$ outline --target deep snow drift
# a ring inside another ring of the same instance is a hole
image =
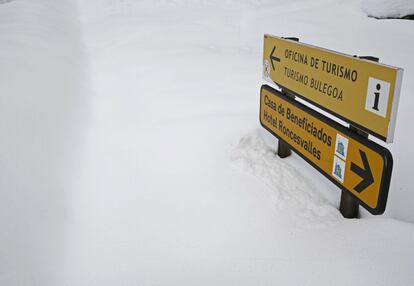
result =
[[[411,50],[414,31],[412,21],[378,20],[368,18],[357,1],[320,0],[316,1],[232,0],[167,1],[99,0],[80,1],[18,0],[0,5],[1,126],[0,237],[0,285],[382,285],[413,285],[414,226],[401,220],[414,222],[414,196],[411,185],[411,123],[414,119],[410,91],[414,89]],[[258,112],[263,33],[299,37],[302,41],[351,54],[378,56],[382,62],[405,68],[395,142],[388,146],[393,152],[395,165],[387,212],[384,217],[373,217],[364,212],[362,220],[345,220],[337,213],[340,191],[296,155],[283,160],[274,156],[276,140],[259,127]]]
[[[387,0],[366,0],[360,3],[363,11],[367,13],[368,16],[378,18],[402,18],[410,15],[414,15],[414,2],[410,0],[395,0],[391,1]]]
[[[72,200],[71,196],[78,166],[88,106],[88,95],[85,91],[86,84],[85,64],[83,60],[78,15],[75,5],[69,1],[41,0],[43,1],[14,1],[0,5],[0,198],[0,285],[59,285],[64,267],[62,263],[67,237],[65,222],[68,216],[68,208]]]

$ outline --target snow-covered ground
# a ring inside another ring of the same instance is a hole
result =
[[[361,2],[361,7],[364,12],[369,16],[381,19],[394,18],[402,18],[414,15],[414,2],[410,0],[391,0],[393,1],[385,0],[365,0]]]
[[[414,116],[410,91],[414,90],[412,50],[414,21],[378,20],[367,17],[359,1],[198,0],[90,0],[86,1],[16,0],[0,5],[0,201],[0,285],[367,285],[413,285],[414,199],[411,180],[411,163],[414,159],[411,145]],[[263,33],[299,37],[301,41],[351,54],[378,56],[382,62],[405,68],[395,141],[389,145],[394,157],[394,169],[387,210],[384,216],[375,218],[363,211],[361,220],[345,220],[337,213],[340,191],[296,155],[283,160],[274,156],[276,140],[259,127],[258,113]]]
[[[76,5],[70,1],[41,0],[43,1],[13,1],[0,5],[0,203],[0,285],[62,285],[61,279],[64,268],[61,263],[65,253],[64,242],[68,239],[67,230],[67,223],[69,207],[74,202],[72,197],[74,184],[77,180],[76,171],[82,164],[83,137],[90,107],[90,95],[86,92],[88,85],[79,24],[76,20],[78,13]]]

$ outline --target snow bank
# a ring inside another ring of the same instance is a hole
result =
[[[276,150],[266,143],[261,132],[257,131],[246,135],[235,145],[231,151],[230,156],[233,162],[249,173],[264,181],[272,192],[271,198],[275,205],[278,209],[291,212],[294,216],[298,217],[303,225],[307,227],[312,228],[329,225],[333,223],[337,223],[341,218],[336,207],[332,205],[318,192],[310,181],[308,181],[305,175],[289,164],[288,160],[280,159],[276,154]]]
[[[51,270],[60,268],[62,262],[60,256],[66,235],[64,225],[70,201],[68,191],[73,183],[73,177],[77,168],[78,148],[84,130],[85,110],[88,101],[84,89],[85,78],[83,56],[76,8],[73,1],[67,0],[58,1],[52,0],[19,0],[0,5],[0,170],[0,253],[0,285],[58,285],[53,281],[58,272]]]
[[[365,0],[361,2],[361,6],[363,10],[368,16],[381,19],[386,18],[402,18],[406,16],[414,14],[414,1],[410,0]]]

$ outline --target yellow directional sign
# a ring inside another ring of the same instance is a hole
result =
[[[392,169],[392,155],[387,149],[354,133],[332,120],[318,113],[295,100],[279,92],[268,86],[264,85],[261,89],[260,110],[260,119],[261,125],[278,138],[284,141],[297,153],[343,190],[346,190],[354,196],[360,204],[373,214],[380,214],[384,212],[386,204]]]
[[[300,97],[310,102],[361,129],[378,137],[387,142],[392,142],[393,138],[403,71],[402,69],[346,55],[283,38],[267,35],[264,36],[263,75],[265,79],[282,87],[294,93]]]

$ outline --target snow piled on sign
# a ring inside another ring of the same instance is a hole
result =
[[[409,15],[414,15],[414,1],[410,0],[365,0],[361,2],[361,6],[363,10],[368,16],[376,18],[402,18]]]

